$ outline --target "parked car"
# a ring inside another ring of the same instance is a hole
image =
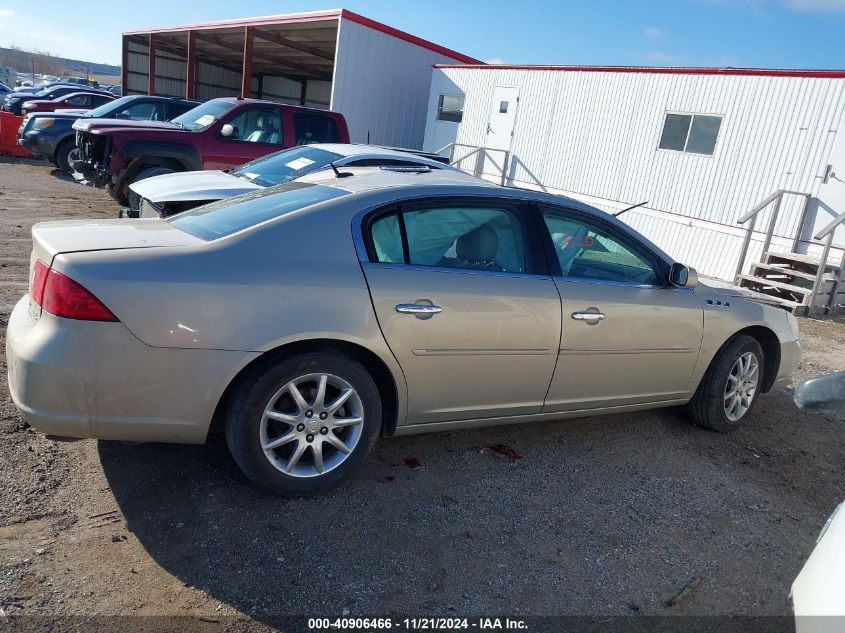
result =
[[[86,78],[82,77],[66,77],[61,80],[65,83],[80,86],[85,86],[95,88],[100,88],[99,83],[95,80],[90,80]]]
[[[695,271],[675,261],[617,218],[576,201],[538,192],[498,187],[455,171],[347,167],[337,175],[330,170],[160,219],[48,222],[34,226],[30,292],[14,308],[7,325],[7,357],[11,397],[31,425],[48,434],[118,440],[203,443],[213,423],[222,427],[235,460],[251,480],[276,494],[313,495],[349,480],[379,437],[506,423],[579,417],[685,404],[693,422],[716,431],[732,431],[745,421],[761,393],[787,384],[801,354],[796,318],[751,292],[699,283]]]
[[[18,86],[14,91],[24,94],[32,94],[51,88],[61,86],[66,86],[73,87],[77,90],[79,90],[79,86],[73,86],[60,80],[50,82],[40,83],[37,85],[32,85],[32,82],[25,81]]]
[[[29,115],[24,121],[19,131],[18,144],[26,148],[38,158],[49,160],[67,174],[73,174],[72,163],[80,159],[76,145],[76,132],[72,127],[74,122],[80,119],[110,119],[146,121],[167,121],[197,106],[201,102],[179,98],[137,95],[118,98],[92,110],[87,111],[69,111]]]
[[[13,89],[8,86],[4,83],[0,81],[0,94],[7,94],[13,91]]]
[[[345,120],[341,114],[260,100],[232,98],[220,98],[208,101],[168,123],[124,122],[91,120],[77,121],[74,125],[82,159],[73,167],[83,173],[88,181],[107,188],[114,199],[124,206],[128,203],[128,186],[134,182],[165,173],[206,169],[229,169],[283,148],[318,142],[349,143],[349,134]]]
[[[122,94],[122,87],[120,84],[111,85],[107,90],[114,95],[118,97],[123,95]]]
[[[121,217],[166,217],[206,203],[285,183],[318,170],[346,166],[387,166],[455,170],[424,152],[414,153],[410,150],[401,151],[366,145],[346,144],[314,144],[300,146],[270,154],[232,170],[208,170],[166,174],[138,181],[129,186],[129,209],[121,211]]]
[[[43,89],[43,90],[32,93],[27,93],[15,92],[7,94],[4,99],[2,109],[17,115],[21,115],[23,105],[29,101],[40,100],[52,100],[73,93],[79,92],[79,86],[59,85]]]
[[[25,115],[36,112],[52,112],[57,110],[68,109],[79,111],[89,110],[114,100],[114,96],[110,94],[97,92],[74,92],[49,100],[32,100],[24,102],[21,108],[21,114]]]
[[[845,626],[845,501],[835,508],[821,529],[814,548],[804,566],[793,583],[791,593],[795,617],[796,633],[839,633]],[[796,405],[803,409],[842,411],[845,407],[845,370],[807,380],[796,388],[794,398]]]

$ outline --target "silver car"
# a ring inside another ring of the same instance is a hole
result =
[[[294,182],[203,206],[167,219],[51,222],[34,226],[31,291],[16,306],[8,323],[7,350],[11,396],[33,427],[54,435],[154,442],[203,443],[211,428],[222,428],[234,458],[249,478],[271,491],[291,495],[315,494],[341,484],[352,476],[380,436],[613,413],[685,404],[694,423],[720,431],[732,431],[749,415],[759,393],[787,384],[800,356],[797,323],[791,315],[735,288],[713,288],[620,221],[598,210],[566,198],[490,185],[456,172],[403,173],[381,168],[347,168],[352,177],[320,172]]]
[[[438,169],[453,171],[459,170],[442,162],[442,158],[429,154],[423,155],[400,150],[368,145],[323,143],[297,146],[267,155],[228,171],[206,170],[163,174],[134,182],[129,187],[129,208],[121,211],[121,217],[166,217],[214,201],[286,183],[316,171],[349,166],[384,166]]]

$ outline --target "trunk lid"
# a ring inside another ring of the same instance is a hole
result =
[[[202,240],[178,229],[167,222],[159,220],[136,220],[117,219],[113,220],[73,220],[37,223],[32,229],[33,245],[33,258],[40,259],[49,265],[57,254],[63,253],[136,248],[169,247],[188,246],[196,244],[203,244]]]

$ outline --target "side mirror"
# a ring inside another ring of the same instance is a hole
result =
[[[230,124],[226,124],[221,127],[220,135],[227,138],[234,136],[235,132],[235,127]]]
[[[693,288],[697,286],[698,282],[698,275],[695,269],[676,262],[671,267],[669,275],[669,281],[671,285],[683,288]]]
[[[801,383],[794,392],[794,401],[798,408],[812,410],[829,410],[845,408],[845,370],[810,379]]]

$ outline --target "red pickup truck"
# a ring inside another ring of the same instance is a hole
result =
[[[281,149],[312,143],[349,143],[349,134],[345,119],[338,113],[260,100],[233,98],[212,99],[167,122],[135,121],[107,119],[80,119],[73,125],[81,158],[72,165],[89,181],[99,186],[107,187],[113,198],[123,205],[127,205],[128,185],[142,179],[166,173],[207,169],[228,169]]]

